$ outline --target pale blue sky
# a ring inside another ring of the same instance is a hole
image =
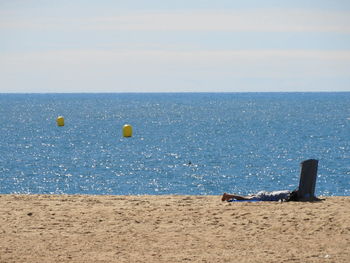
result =
[[[331,0],[275,1],[248,0],[244,1],[222,0],[211,1],[203,0],[161,0],[127,1],[105,0],[96,1],[70,0],[51,1],[47,0],[0,0],[0,92],[210,92],[311,91],[350,91],[350,1]]]

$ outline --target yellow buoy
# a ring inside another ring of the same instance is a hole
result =
[[[60,117],[57,117],[56,121],[58,126],[64,126],[64,117],[62,116],[58,116]]]
[[[123,127],[123,136],[126,137],[131,137],[132,135],[132,126],[128,124],[125,124]]]

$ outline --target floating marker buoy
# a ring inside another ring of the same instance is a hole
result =
[[[132,126],[128,124],[125,124],[123,127],[123,136],[126,137],[131,137],[132,135]]]
[[[58,126],[64,126],[64,117],[62,116],[58,116],[60,117],[57,117],[56,121]]]

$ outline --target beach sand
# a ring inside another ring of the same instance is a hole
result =
[[[245,202],[233,203],[221,202],[220,196],[126,196],[8,195],[0,195],[0,262],[337,262],[350,262],[350,197],[327,197],[323,202],[291,202],[287,203],[271,202]]]

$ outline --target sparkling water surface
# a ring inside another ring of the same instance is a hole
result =
[[[0,193],[67,194],[193,194],[203,195],[230,192],[245,194],[265,190],[295,189],[299,183],[300,161],[312,158],[319,160],[318,178],[316,186],[316,195],[350,195],[350,93],[191,93],[167,94],[0,94]],[[122,126],[127,123],[133,126],[133,137],[122,138]],[[65,117],[65,127],[56,126],[56,118],[60,115]]]

